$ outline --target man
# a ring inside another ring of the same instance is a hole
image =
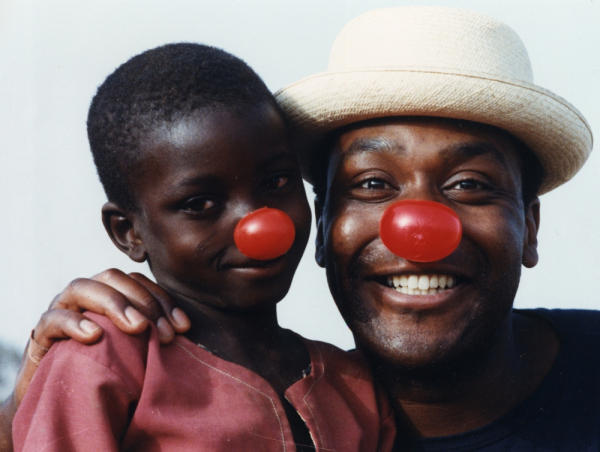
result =
[[[599,348],[594,326],[600,324],[600,314],[511,310],[522,268],[537,265],[538,196],[571,179],[590,153],[593,138],[585,119],[566,101],[534,85],[528,56],[518,36],[506,26],[483,15],[461,10],[437,8],[402,8],[370,12],[354,20],[341,31],[333,46],[328,70],[300,81],[278,92],[277,98],[290,121],[305,177],[315,185],[317,212],[317,263],[326,268],[330,290],[360,349],[368,354],[397,411],[397,450],[594,450],[599,446],[600,391],[596,384]],[[454,209],[462,222],[463,234],[459,247],[448,257],[435,262],[415,262],[395,256],[382,243],[379,232],[381,215],[390,204],[405,199],[436,201]],[[457,282],[449,289],[428,296],[399,293],[402,278],[429,282],[436,275],[445,275]],[[587,351],[577,347],[576,343],[586,343]]]
[[[539,224],[539,196],[569,180],[583,164],[592,148],[592,135],[584,118],[569,103],[532,84],[531,68],[525,49],[513,31],[494,20],[468,11],[433,8],[401,8],[367,13],[347,25],[333,45],[329,70],[291,85],[276,95],[290,122],[305,177],[315,185],[318,221],[317,262],[326,269],[331,291],[360,348],[368,354],[397,411],[397,450],[597,450],[599,432],[598,343],[596,330],[600,317],[592,312],[512,311],[512,305],[519,281],[521,264],[532,268],[537,262],[536,237]],[[454,209],[461,221],[464,235],[456,251],[442,260],[426,263],[413,262],[393,255],[379,239],[379,220],[387,206],[404,199],[436,201]],[[401,278],[422,280],[453,278],[456,284],[433,295],[403,295]]]

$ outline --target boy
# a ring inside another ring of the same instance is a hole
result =
[[[99,88],[88,113],[88,136],[99,175],[109,200],[102,209],[104,226],[115,245],[137,263],[147,260],[155,278],[193,322],[189,332],[162,348],[156,328],[138,336],[126,336],[100,315],[87,314],[105,330],[101,341],[89,347],[69,340],[53,347],[43,360],[16,415],[13,432],[15,450],[145,450],[325,450],[364,451],[389,450],[393,441],[393,418],[383,398],[375,392],[368,366],[330,345],[308,341],[277,325],[276,304],[286,295],[309,236],[310,214],[296,159],[289,149],[284,124],[271,94],[257,75],[242,61],[218,49],[194,44],[171,44],[142,53],[118,68]],[[282,210],[292,219],[297,235],[287,254],[267,262],[246,258],[234,245],[233,230],[243,216],[265,206]]]

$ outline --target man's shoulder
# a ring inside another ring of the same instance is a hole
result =
[[[546,309],[541,308],[537,309],[516,310],[516,312],[526,315],[533,315],[540,316],[547,320],[559,333],[562,337],[566,335],[574,338],[585,336],[595,336],[600,338],[600,311],[593,310],[571,309]]]

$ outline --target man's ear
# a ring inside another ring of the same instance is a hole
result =
[[[537,250],[537,235],[540,224],[540,203],[539,198],[536,197],[530,204],[527,210],[525,218],[526,232],[524,239],[523,254],[522,262],[525,267],[530,268],[534,267],[538,262],[539,258]]]
[[[141,263],[147,259],[146,251],[143,243],[133,223],[132,214],[126,212],[113,202],[109,201],[102,206],[102,221],[107,232],[112,241],[119,249],[130,257],[133,261]]]
[[[316,231],[316,245],[315,258],[318,265],[323,268],[325,267],[324,248],[324,242],[323,219],[323,207],[317,198],[315,198],[314,205],[315,209]]]

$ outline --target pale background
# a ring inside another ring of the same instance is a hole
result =
[[[145,266],[132,263],[111,244],[100,222],[100,208],[105,198],[94,169],[87,142],[85,124],[88,106],[97,86],[119,65],[137,53],[168,42],[193,41],[222,47],[247,61],[273,90],[326,68],[329,49],[338,31],[353,17],[374,8],[420,4],[432,4],[461,7],[479,11],[506,22],[522,36],[532,61],[536,83],[566,98],[585,115],[596,134],[600,134],[600,0],[436,1],[354,1],[332,0],[296,1],[272,0],[166,1],[0,0],[0,307],[0,340],[23,348],[30,331],[53,297],[71,280],[79,276],[89,276],[112,266],[128,271],[147,271]],[[597,309],[600,284],[599,172],[600,154],[596,151],[574,181],[542,198],[542,221],[540,235],[540,263],[534,270],[525,270],[516,303],[517,307],[549,307]],[[346,349],[353,346],[352,338],[330,298],[323,271],[313,262],[314,246],[311,240],[289,296],[281,303],[280,322],[310,338],[332,342]]]

